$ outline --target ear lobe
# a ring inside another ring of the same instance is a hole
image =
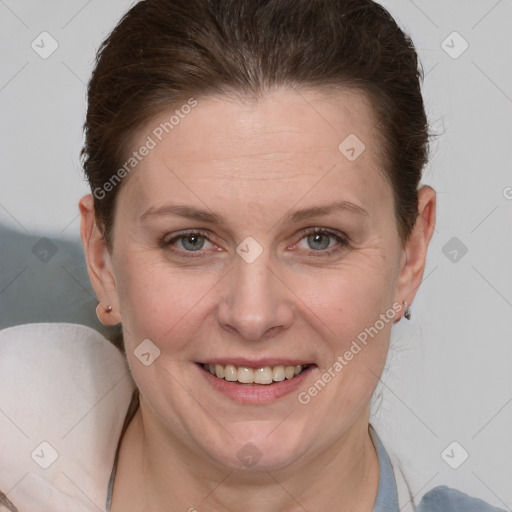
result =
[[[436,192],[429,186],[422,186],[418,192],[418,214],[415,225],[407,241],[403,250],[402,265],[398,282],[396,300],[401,303],[405,301],[411,305],[415,297],[417,290],[421,284],[424,272],[428,247],[435,228],[436,214]]]
[[[93,287],[100,303],[96,310],[99,320],[106,325],[115,325],[121,322],[119,308],[119,304],[115,279],[112,270],[112,259],[105,240],[101,231],[98,227],[96,221],[93,196],[89,194],[81,199],[79,203],[79,207],[81,216],[81,228],[80,232],[86,260],[89,276]]]

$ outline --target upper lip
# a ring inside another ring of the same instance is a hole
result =
[[[211,358],[199,361],[200,364],[213,364],[227,365],[229,364],[238,367],[243,367],[256,369],[265,367],[285,366],[312,365],[313,363],[301,359],[279,358],[274,358],[250,359],[239,357],[234,358],[230,357],[224,358]]]

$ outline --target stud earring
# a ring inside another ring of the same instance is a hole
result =
[[[407,302],[405,301],[404,300],[403,305],[405,310],[403,316],[408,320],[412,319],[411,318],[411,311],[409,306]]]
[[[101,308],[104,312],[108,313],[110,313],[114,310],[113,309],[111,305],[103,306],[99,301],[96,308],[97,313],[97,315],[100,309]]]

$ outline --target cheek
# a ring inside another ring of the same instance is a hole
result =
[[[116,276],[123,328],[132,344],[138,340],[148,338],[160,347],[177,352],[186,342],[186,335],[194,331],[211,307],[212,291],[220,278],[216,273],[192,272],[186,270],[174,268],[155,258],[148,258],[146,254],[133,255],[118,261],[118,269]],[[171,339],[173,346],[167,346]]]
[[[322,340],[326,349],[319,370],[319,380],[329,382],[325,386],[317,381],[309,388],[302,390],[301,400],[309,400],[325,415],[332,414],[336,419],[332,425],[332,431],[335,436],[341,423],[350,422],[368,406],[384,367],[389,347],[390,334],[396,314],[393,304],[392,288],[384,271],[356,273],[347,268],[331,275],[330,278],[316,280],[317,286],[311,288],[311,280],[303,279],[301,292],[304,299],[303,316],[317,333],[322,333]]]
[[[332,408],[342,415],[349,411],[359,410],[364,404],[368,403],[384,367],[389,346],[390,335],[396,313],[393,307],[393,287],[394,271],[384,266],[385,259],[381,259],[382,264],[363,265],[359,258],[356,265],[347,264],[327,274],[317,274],[314,279],[305,276],[297,282],[296,294],[304,299],[302,314],[314,331],[322,334],[325,350],[320,367],[320,378],[325,377],[329,383],[318,406],[324,405]],[[313,388],[311,397],[317,392]]]
[[[343,338],[356,335],[358,331],[372,324],[378,319],[380,314],[385,312],[392,307],[392,301],[394,296],[393,271],[382,266],[355,265],[347,264],[328,272],[317,273],[314,277],[310,275],[300,276],[292,286],[297,296],[301,298],[303,302],[311,312],[310,315],[316,316],[331,333],[343,333]]]

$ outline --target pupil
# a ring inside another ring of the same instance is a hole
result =
[[[195,250],[199,250],[203,247],[204,243],[204,237],[199,236],[194,234],[190,235],[189,235],[183,239],[183,245],[186,249],[194,251]]]
[[[328,235],[317,233],[308,237],[308,244],[311,249],[316,250],[320,250],[325,249],[329,247],[330,239]]]

